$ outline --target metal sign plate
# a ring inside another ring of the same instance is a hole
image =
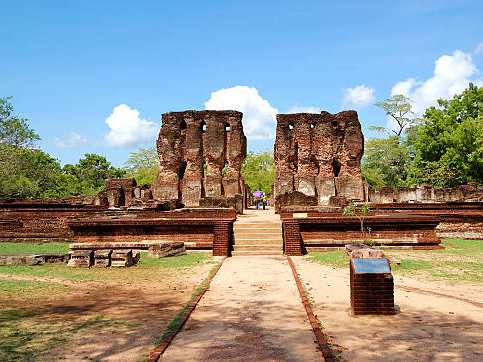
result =
[[[352,261],[355,273],[374,273],[378,274],[385,273],[391,273],[390,267],[387,259],[383,258],[353,258]]]

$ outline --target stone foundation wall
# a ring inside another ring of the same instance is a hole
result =
[[[73,235],[67,225],[66,220],[71,217],[79,217],[83,215],[98,215],[108,211],[106,207],[98,207],[87,205],[74,205],[59,201],[18,201],[16,202],[0,202],[0,241],[55,241],[62,241],[71,240]]]
[[[483,186],[473,183],[450,188],[439,188],[428,185],[423,185],[407,188],[403,188],[399,190],[395,190],[388,188],[382,188],[379,190],[369,190],[368,195],[369,201],[375,203],[432,203],[439,202],[443,203],[452,202],[483,202]]]
[[[0,241],[72,241],[83,242],[122,241],[159,240],[180,241],[184,242],[187,249],[216,249],[217,253],[228,250],[231,242],[231,225],[237,217],[234,209],[206,208],[182,209],[170,211],[148,210],[110,210],[106,208],[81,205],[70,205],[63,203],[18,202],[16,203],[0,203]],[[77,222],[81,226],[80,231],[71,226]]]
[[[365,221],[365,226],[371,228],[371,232],[362,233],[360,229],[360,222],[358,218],[331,214],[314,216],[300,216],[300,213],[292,214],[283,213],[281,216],[284,230],[284,237],[285,253],[289,255],[300,255],[309,251],[324,250],[336,248],[342,248],[347,244],[358,242],[364,243],[368,240],[378,245],[416,248],[438,248],[441,241],[436,234],[435,229],[439,222],[435,217],[412,215],[398,216],[400,215],[370,216]]]

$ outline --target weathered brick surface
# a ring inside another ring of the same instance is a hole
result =
[[[246,154],[246,138],[243,132],[242,119],[242,113],[235,111],[185,111],[165,113],[162,117],[162,126],[157,143],[157,147],[160,163],[158,175],[153,188],[153,197],[158,200],[180,199],[187,206],[199,206],[199,200],[204,197],[231,197],[237,194],[243,194],[244,188],[241,179],[241,167]]]
[[[350,243],[359,242],[369,239],[378,244],[382,245],[416,249],[431,249],[438,248],[442,237],[458,237],[478,239],[483,239],[483,203],[462,203],[445,204],[441,203],[403,204],[371,204],[372,213],[364,220],[365,234],[361,233],[360,226],[360,220],[356,217],[343,216],[340,208],[332,207],[286,207],[279,211],[283,225],[296,221],[299,225],[299,235],[291,236],[293,240],[287,240],[288,235],[284,235],[286,243],[301,243],[302,247],[311,250],[319,250],[343,246]],[[303,218],[294,219],[294,215]],[[366,228],[371,229],[369,234]]]
[[[363,152],[363,136],[356,111],[345,111],[333,115],[327,112],[319,114],[300,113],[296,114],[278,114],[275,146],[274,151],[277,178],[275,186],[275,194],[279,197],[284,194],[293,194],[295,190],[309,197],[316,197],[318,205],[328,205],[331,196],[343,196],[349,199],[364,200],[364,190],[360,167],[360,162]],[[286,196],[278,202],[287,204],[286,200],[290,196]]]
[[[284,254],[292,256],[298,256],[303,255],[303,245],[301,237],[299,225],[297,221],[293,220],[288,220],[283,223],[283,228],[284,250]]]
[[[305,249],[340,247],[355,242],[364,242],[367,238],[380,245],[403,246],[424,246],[437,248],[441,241],[436,234],[435,229],[439,222],[435,216],[413,215],[380,215],[368,216],[363,224],[371,229],[371,233],[366,232],[363,234],[360,229],[360,220],[356,217],[349,217],[343,216],[339,213],[320,213],[313,211],[306,213],[281,212],[281,219],[283,224],[285,252],[289,255],[299,255],[305,253]],[[294,219],[294,214],[303,216]]]
[[[115,241],[166,240],[184,242],[187,249],[212,249],[214,240],[214,225],[219,222],[231,225],[237,217],[234,209],[210,208],[181,209],[170,211],[160,211],[155,209],[127,210],[110,210],[100,207],[81,205],[71,205],[64,203],[17,202],[19,203],[0,203],[0,241],[34,241],[75,240],[80,242]],[[227,236],[230,232],[220,234],[222,243],[229,245],[230,240]]]
[[[233,237],[233,223],[228,222],[224,221],[225,222],[219,222],[215,223],[214,227],[213,248],[213,256],[231,256],[231,249]]]

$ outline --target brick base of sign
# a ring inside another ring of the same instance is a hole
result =
[[[351,310],[354,315],[365,315],[369,314],[386,315],[391,315],[396,313],[394,303],[394,284],[392,274],[388,273],[375,274],[367,273],[358,274],[354,272],[352,261],[350,264],[350,292]]]

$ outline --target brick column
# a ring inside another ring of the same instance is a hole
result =
[[[302,245],[302,241],[299,224],[296,220],[289,220],[287,221],[283,221],[283,230],[284,244],[285,246],[284,251],[286,255],[297,256],[303,255]]]
[[[219,222],[215,223],[214,227],[213,238],[213,256],[230,256],[230,248],[233,222],[231,220],[227,222]]]

